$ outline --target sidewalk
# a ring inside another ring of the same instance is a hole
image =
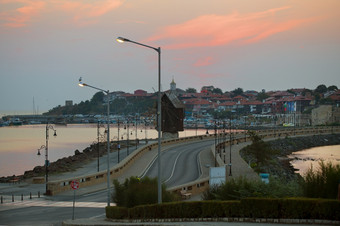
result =
[[[62,226],[102,226],[107,225],[124,226],[128,225],[159,226],[207,226],[222,226],[227,225],[240,226],[259,225],[272,226],[276,226],[279,224],[293,225],[299,226],[318,225],[333,224],[325,221],[312,220],[286,219],[261,219],[239,218],[227,218],[219,219],[215,218],[209,219],[201,219],[201,221],[195,221],[192,219],[178,219],[178,221],[172,222],[168,220],[170,219],[159,220],[159,222],[146,222],[138,221],[134,222],[120,221],[110,221],[102,217],[97,217],[99,218],[85,219],[67,220],[63,222]]]

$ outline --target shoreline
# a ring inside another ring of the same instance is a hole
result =
[[[66,157],[61,158],[53,162],[50,162],[49,169],[48,168],[49,175],[61,174],[63,173],[75,171],[75,170],[83,165],[96,160],[97,156],[98,158],[97,144],[92,144],[87,147],[81,152],[77,149],[75,150],[73,155]],[[32,170],[28,170],[24,172],[25,173],[20,175],[4,176],[0,177],[0,183],[10,183],[13,181],[22,181],[36,177],[45,177],[45,166],[38,165],[40,166],[35,166]],[[99,153],[99,157],[103,156],[103,155],[107,154],[106,142],[100,142]],[[117,141],[113,141],[115,142],[111,142],[111,153],[117,151]],[[126,142],[121,140],[120,145],[121,149],[126,148]],[[135,146],[135,141],[130,141],[128,146]]]
[[[329,134],[325,135],[317,135],[296,137],[292,137],[280,138],[275,140],[265,141],[271,148],[274,152],[271,157],[271,160],[265,164],[255,169],[264,173],[268,173],[272,176],[289,181],[290,180],[302,177],[292,165],[291,162],[294,158],[289,157],[293,152],[297,152],[305,150],[310,148],[317,147],[329,146],[334,145],[340,145],[340,134]],[[251,157],[246,152],[243,148],[240,152],[241,156],[244,160],[248,162]]]
[[[279,154],[274,155],[275,161],[275,165],[271,164],[263,167],[264,170],[272,175],[289,179],[295,178],[298,175],[290,162],[292,158],[287,157],[294,152],[300,151],[315,147],[335,145],[340,145],[340,134],[329,134],[327,135],[317,135],[298,137],[291,137],[281,138],[265,142],[270,145],[272,149],[279,151]],[[74,152],[74,155],[61,158],[54,162],[51,162],[49,169],[49,174],[57,174],[74,171],[78,167],[83,164],[94,160],[98,156],[97,145],[91,145],[80,152],[77,148]],[[36,166],[31,170],[27,170],[21,175],[6,176],[0,177],[0,183],[9,183],[14,180],[18,179],[19,181],[40,176],[44,176],[45,172],[45,166]],[[105,148],[106,144],[105,142],[100,144],[100,156],[105,155],[107,150]],[[245,161],[249,162],[248,156],[242,150],[240,152],[241,156]],[[111,152],[117,151],[116,145],[112,145]],[[121,148],[125,147],[124,142],[121,141]],[[131,141],[130,146],[134,146],[136,144]]]

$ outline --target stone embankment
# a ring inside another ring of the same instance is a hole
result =
[[[326,135],[319,135],[307,136],[293,137],[289,137],[273,140],[265,142],[271,146],[272,152],[271,160],[266,162],[264,165],[255,167],[255,169],[260,173],[268,173],[277,177],[281,179],[286,179],[290,180],[295,178],[299,176],[294,172],[296,171],[290,163],[291,160],[288,156],[294,152],[304,150],[309,148],[321,146],[336,145],[340,144],[340,134],[330,134]],[[244,148],[241,152],[241,157],[248,161],[252,158],[246,152]]]
[[[86,163],[91,161],[99,156],[100,157],[106,154],[107,150],[106,143],[100,143],[99,152],[98,154],[98,147],[96,143],[86,148],[81,152],[78,149],[74,151],[74,155],[72,156],[61,158],[54,162],[51,162],[48,170],[49,174],[54,174],[68,172],[75,170]],[[30,170],[26,171],[23,175],[3,177],[0,178],[0,183],[6,183],[10,182],[14,180],[21,180],[30,178],[34,177],[45,176],[45,166],[37,166]],[[111,152],[116,150],[117,145],[112,143],[111,148]],[[120,143],[121,148],[125,148],[125,141]],[[134,146],[136,144],[132,141],[130,141],[130,146]]]

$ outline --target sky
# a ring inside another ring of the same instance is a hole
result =
[[[195,88],[198,92],[204,85],[211,85],[224,91],[230,91],[240,87],[244,90],[286,90],[292,88],[305,88],[314,89],[320,84],[340,86],[340,0],[334,0],[160,0],[0,0],[0,116],[8,114],[31,114],[36,111],[43,113],[56,106],[65,104],[65,100],[71,100],[76,103],[90,99],[97,91],[88,87],[78,87],[79,76],[88,84],[106,90],[132,93],[139,88],[152,93],[158,89],[158,53],[152,49],[126,42],[121,44],[115,40],[119,36],[157,48],[161,47],[161,90],[168,90],[173,79],[180,89]]]

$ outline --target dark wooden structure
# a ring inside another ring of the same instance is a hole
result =
[[[185,106],[177,97],[174,93],[168,92],[170,93],[164,93],[161,99],[161,119],[162,123],[161,125],[161,129],[163,133],[178,133],[178,131],[183,131],[184,129],[183,123],[184,121],[184,110]]]

